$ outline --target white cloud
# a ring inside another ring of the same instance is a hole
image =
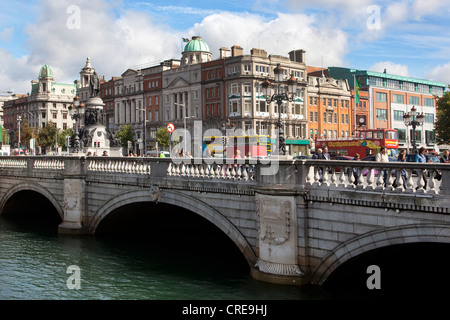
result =
[[[437,66],[426,74],[426,78],[433,81],[442,82],[446,84],[446,85],[450,84],[450,62]]]
[[[279,13],[276,19],[268,20],[254,14],[243,14],[221,13],[206,17],[201,23],[196,24],[190,31],[190,35],[200,35],[209,45],[214,57],[218,57],[219,47],[230,47],[236,44],[244,48],[244,54],[249,54],[251,48],[258,48],[266,50],[268,54],[287,56],[292,49],[306,49],[306,64],[311,65],[320,65],[322,55],[327,65],[338,65],[342,63],[344,57],[347,52],[348,35],[341,30],[322,25],[315,17],[302,14],[283,14]]]
[[[409,77],[410,75],[408,68],[406,65],[398,64],[388,61],[382,61],[376,63],[370,67],[368,69],[372,71],[380,72],[384,72],[385,68],[386,69],[386,73],[396,75],[402,76]]]
[[[3,41],[9,41],[13,35],[14,31],[14,28],[10,27],[12,28],[7,28],[3,29],[0,33],[0,39]]]

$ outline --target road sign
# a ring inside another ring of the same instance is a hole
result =
[[[171,133],[175,130],[175,127],[173,123],[169,123],[167,126],[167,130]]]

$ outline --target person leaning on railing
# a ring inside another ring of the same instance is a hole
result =
[[[427,149],[423,147],[422,146],[419,150],[419,151],[415,158],[417,164],[418,163],[427,163],[427,160],[425,154],[427,153]],[[424,188],[428,187],[427,186],[426,174],[426,170],[423,170],[422,175],[421,173],[422,178],[424,181]]]

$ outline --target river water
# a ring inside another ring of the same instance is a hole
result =
[[[232,254],[228,254],[224,257],[191,249],[187,246],[179,246],[161,245],[141,238],[78,236],[59,235],[45,226],[15,221],[0,216],[0,299],[29,300],[71,300],[96,299],[107,300],[111,299],[140,300],[175,300],[182,299],[193,300],[202,299],[209,300],[236,299],[240,300],[271,299],[279,300],[300,299],[326,299],[331,296],[319,287],[299,287],[270,284],[251,279],[248,267]],[[73,271],[69,266],[78,266],[80,289],[74,288]]]

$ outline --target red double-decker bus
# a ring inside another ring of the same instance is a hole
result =
[[[397,130],[391,129],[368,129],[366,130],[360,130],[357,135],[357,137],[337,138],[333,139],[321,138],[315,140],[315,149],[327,147],[331,156],[353,156],[358,152],[362,158],[368,156],[377,154],[382,146],[385,146],[387,150],[387,154],[392,157],[396,157],[398,154],[398,135]]]

